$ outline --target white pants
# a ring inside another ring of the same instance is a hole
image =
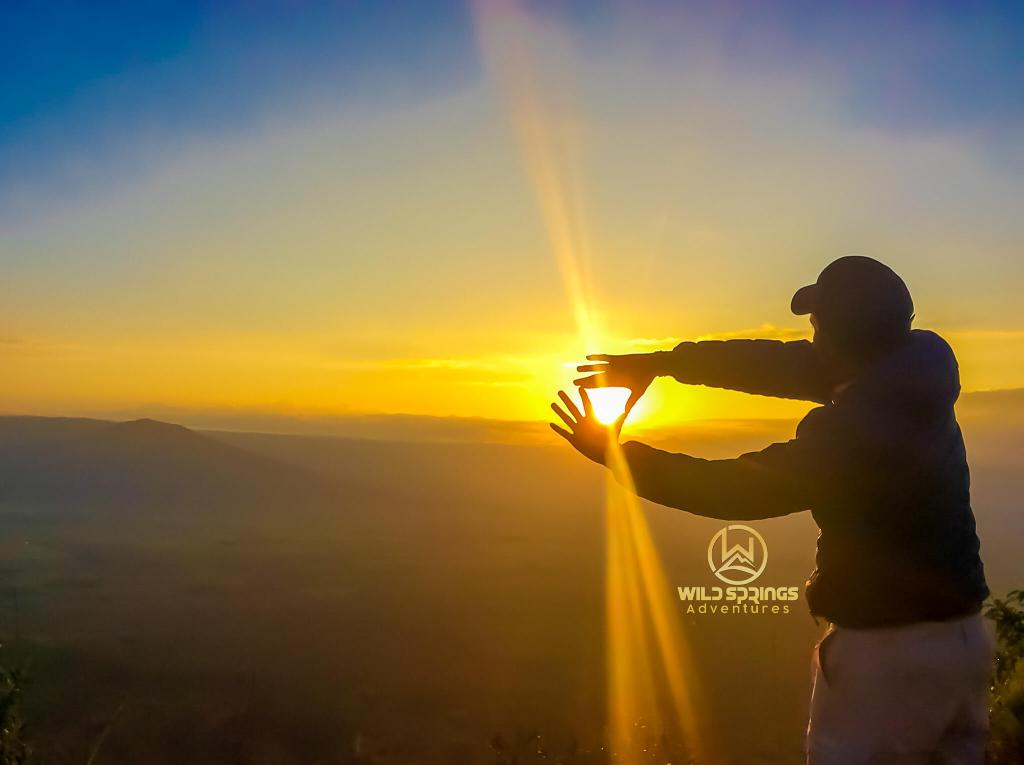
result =
[[[901,627],[861,630],[830,626],[815,650],[815,675],[807,737],[808,765],[983,765],[988,729],[987,693],[995,643],[990,626],[980,614],[946,622],[924,622]]]

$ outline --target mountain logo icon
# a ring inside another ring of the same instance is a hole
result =
[[[754,529],[745,525],[733,524],[723,528],[712,537],[708,547],[708,562],[711,570],[721,581],[734,585],[745,585],[757,579],[764,571],[767,561],[767,546],[762,536]]]

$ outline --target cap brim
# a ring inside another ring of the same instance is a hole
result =
[[[791,311],[796,315],[806,315],[814,312],[817,300],[817,284],[812,284],[800,288],[794,295],[791,302]]]

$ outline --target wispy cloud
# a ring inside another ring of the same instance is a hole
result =
[[[769,324],[763,324],[755,328],[742,330],[704,334],[696,339],[701,340],[721,340],[746,338],[759,339],[772,339],[785,341],[803,339],[809,339],[811,335],[810,331],[806,329],[779,327]]]
[[[958,329],[942,331],[942,335],[953,338],[991,340],[1020,340],[1024,339],[1024,329],[1001,329],[997,328],[987,329],[982,329]]]
[[[794,328],[779,327],[766,323],[757,327],[730,331],[706,333],[689,338],[673,336],[654,338],[633,338],[626,341],[627,345],[638,350],[669,349],[685,341],[723,340],[732,339],[775,339],[784,341],[809,338],[811,333],[807,330]]]

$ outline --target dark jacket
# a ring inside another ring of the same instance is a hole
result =
[[[867,368],[840,388],[809,341],[738,340],[683,343],[665,357],[678,381],[822,403],[799,423],[795,439],[732,459],[708,460],[665,452],[633,441],[622,445],[637,493],[657,503],[724,520],[757,520],[809,509],[820,529],[815,569],[806,586],[811,613],[848,628],[875,627],[954,618],[976,612],[988,594],[969,496],[969,475],[964,443],[952,408],[960,392],[957,362],[947,343],[933,332],[915,330],[903,345]]]

